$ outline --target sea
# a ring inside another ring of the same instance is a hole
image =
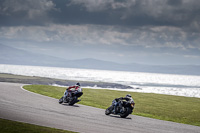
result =
[[[109,88],[100,88],[95,86],[91,86],[90,88],[97,89],[107,89],[132,92],[150,93],[163,94],[180,96],[200,98],[200,76],[188,75],[163,74],[157,73],[132,72],[124,71],[99,70],[89,69],[66,68],[56,67],[31,66],[19,65],[10,65],[0,64],[0,73],[6,73],[19,75],[44,77],[60,79],[69,80],[86,81],[103,82],[116,83],[133,87],[132,89],[128,88],[127,89]]]

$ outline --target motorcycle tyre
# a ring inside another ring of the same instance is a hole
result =
[[[122,118],[126,118],[131,112],[131,109],[128,107],[126,107],[126,111],[122,114],[120,114],[121,119]]]
[[[62,104],[63,102],[63,98],[62,96],[59,100],[59,104]]]
[[[76,103],[77,99],[75,96],[72,100],[72,101],[69,102],[69,105],[72,106]]]
[[[109,107],[105,110],[105,115],[108,115],[112,113],[112,108],[114,107],[111,106]]]

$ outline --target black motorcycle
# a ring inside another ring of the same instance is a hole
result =
[[[73,105],[78,102],[82,100],[77,98],[81,97],[83,94],[83,92],[74,91],[76,92],[72,92],[71,95],[72,96],[67,96],[64,100],[64,96],[59,99],[59,103],[61,104],[64,103],[62,102],[67,103],[72,106]]]
[[[113,100],[112,103],[112,105],[105,110],[105,114],[107,115],[112,114],[116,115],[120,115],[120,117],[125,118],[130,114],[132,113],[135,105],[136,104],[132,101],[125,101],[120,99],[118,102],[118,106],[115,108],[114,108],[117,101]]]

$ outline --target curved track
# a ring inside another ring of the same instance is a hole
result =
[[[78,104],[71,106],[58,104],[58,100],[56,99],[29,92],[21,89],[22,84],[10,83],[6,83],[0,82],[0,118],[8,119],[18,121],[39,125],[61,129],[63,129],[77,132],[90,133],[121,133],[121,132],[147,133],[199,133],[200,127],[159,120],[148,118],[132,115],[129,116],[125,119],[120,118],[117,116],[106,116],[103,109],[100,109],[82,105]]]

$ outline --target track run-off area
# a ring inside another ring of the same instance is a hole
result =
[[[59,104],[57,99],[52,98],[38,94],[27,91],[22,88],[24,84],[12,83],[0,82],[0,118],[6,119],[28,123],[32,124],[61,129],[83,133],[120,133],[124,132],[129,133],[187,133],[200,133],[200,127],[196,126],[189,125],[166,121],[143,117],[134,115],[130,115],[126,118],[121,118],[118,116],[111,115],[107,116],[105,114],[105,110],[83,105],[77,104],[73,106],[69,106],[66,104]]]

